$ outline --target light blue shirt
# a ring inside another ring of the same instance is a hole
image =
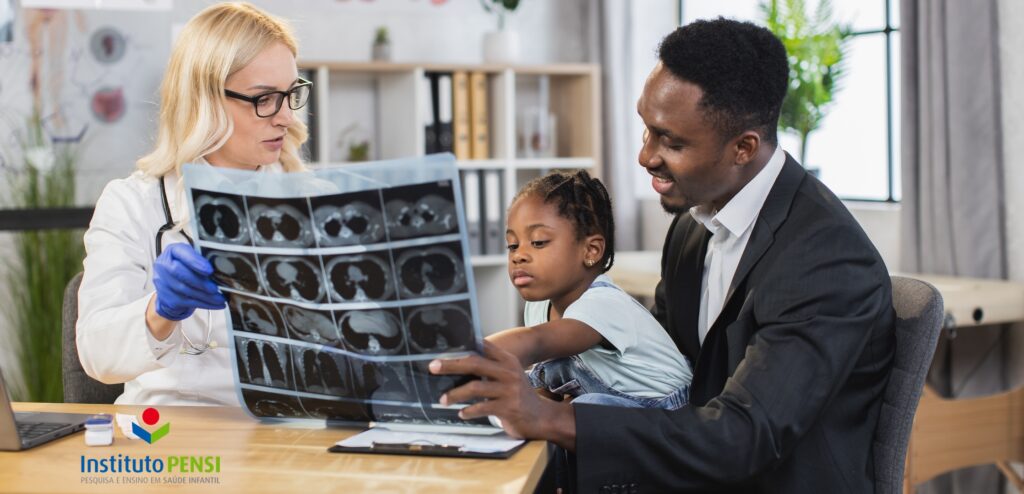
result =
[[[580,359],[606,384],[617,391],[634,396],[653,398],[668,395],[692,381],[692,370],[687,360],[678,350],[673,340],[647,309],[629,295],[613,284],[611,278],[601,274],[584,294],[566,309],[563,318],[580,321],[596,331],[613,346],[613,351],[597,345],[579,354]],[[528,327],[548,322],[549,301],[525,303],[524,320]]]

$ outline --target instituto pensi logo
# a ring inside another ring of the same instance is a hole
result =
[[[170,426],[169,422],[151,432],[141,426],[137,422],[132,422],[132,432],[137,436],[151,445],[169,433]],[[151,407],[144,410],[141,416],[142,422],[151,427],[156,425],[159,421],[160,415],[157,409]]]

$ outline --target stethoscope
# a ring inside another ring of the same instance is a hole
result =
[[[198,345],[193,342],[182,327],[181,333],[186,342],[180,349],[180,354],[195,355],[199,355],[204,353],[209,349],[213,349],[218,347],[217,342],[212,337],[211,311],[207,311],[207,331],[205,343]],[[175,227],[175,223],[172,218],[166,191],[164,177],[160,176],[160,194],[166,223],[159,228],[155,238],[155,247],[156,257],[160,256],[162,252],[162,238],[164,233],[171,230]],[[194,243],[187,233],[181,231],[187,242],[194,247]]]

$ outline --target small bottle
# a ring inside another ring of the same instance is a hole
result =
[[[112,416],[109,414],[98,414],[90,417],[85,423],[86,432],[85,433],[85,443],[89,446],[104,446],[111,445],[113,441],[113,431]]]

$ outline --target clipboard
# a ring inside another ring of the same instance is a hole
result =
[[[482,459],[508,459],[524,445],[527,441],[513,439],[502,433],[491,436],[484,436],[476,434],[458,434],[423,432],[394,431],[378,426],[340,441],[327,450],[333,453],[389,454]]]

